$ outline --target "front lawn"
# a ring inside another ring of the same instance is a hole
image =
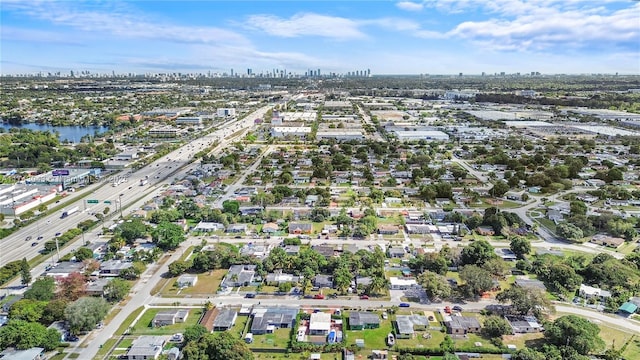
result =
[[[166,286],[162,291],[161,295],[164,297],[189,296],[201,296],[203,297],[215,295],[227,271],[226,269],[220,269],[198,274],[197,273],[198,279],[195,286],[187,287],[180,289],[175,285],[177,278],[170,280],[170,286]]]
[[[202,314],[202,309],[198,308],[194,309],[189,309],[189,315],[184,323],[176,323],[176,324],[159,327],[152,327],[152,321],[156,314],[163,311],[172,310],[174,309],[166,309],[153,308],[145,310],[145,312],[131,330],[131,334],[136,335],[171,335],[177,333],[183,333],[185,329],[189,326],[197,324]]]

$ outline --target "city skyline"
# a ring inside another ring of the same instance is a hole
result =
[[[257,74],[275,69],[300,74],[312,69],[322,69],[322,73],[345,73],[367,69],[373,74],[481,74],[529,72],[578,74],[584,73],[640,74],[640,1],[617,1],[544,0],[532,1],[514,0],[486,1],[463,0],[411,2],[371,1],[275,2],[253,1],[204,1],[182,2],[169,1],[93,2],[50,1],[30,2],[8,0],[1,3],[1,66],[3,75],[20,73],[86,71],[101,73],[193,72],[242,73],[250,69]]]

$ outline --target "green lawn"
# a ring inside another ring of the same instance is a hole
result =
[[[634,335],[632,337],[627,344],[625,349],[622,354],[625,359],[640,359],[640,336]]]
[[[202,309],[189,309],[189,315],[184,323],[178,323],[166,326],[153,328],[151,325],[153,319],[158,312],[166,311],[167,309],[152,308],[147,310],[133,327],[131,334],[136,335],[169,335],[177,333],[182,333],[186,327],[197,324],[202,314]]]
[[[386,338],[388,333],[392,332],[392,325],[390,320],[382,320],[381,318],[380,327],[376,329],[356,330],[346,330],[345,334],[346,340],[344,345],[348,347],[351,344],[355,344],[356,339],[364,339],[366,349],[387,349]],[[348,317],[348,314],[344,316]]]
[[[171,279],[162,291],[161,295],[165,297],[188,296],[208,296],[215,295],[219,287],[222,280],[227,273],[227,269],[220,269],[196,275],[198,276],[198,280],[195,286],[183,288],[182,290],[175,286],[177,278]]]
[[[283,328],[281,329],[277,329],[271,334],[258,335],[254,335],[254,339],[251,344],[247,344],[250,349],[273,348],[283,349],[287,349],[291,331],[293,329],[287,328]]]

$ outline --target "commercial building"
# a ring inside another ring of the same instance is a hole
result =
[[[308,136],[311,132],[311,127],[303,126],[293,127],[289,127],[277,126],[271,128],[271,136],[278,138],[293,137],[304,137]]]
[[[57,191],[56,186],[37,186],[13,184],[8,185],[0,185],[0,213],[5,215],[16,216],[35,208],[55,198]]]
[[[220,117],[235,116],[236,114],[236,109],[234,108],[218,108],[216,112],[216,116]]]
[[[177,126],[178,125],[192,125],[194,126],[201,125],[203,121],[201,116],[195,116],[193,117],[178,117],[175,121]]]
[[[446,141],[449,139],[449,135],[441,131],[434,130],[432,131],[394,131],[395,136],[401,141],[418,141],[422,140],[431,141]]]

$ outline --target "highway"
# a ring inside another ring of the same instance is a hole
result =
[[[1,240],[0,245],[0,267],[12,261],[24,258],[30,259],[36,256],[43,247],[44,242],[55,238],[57,233],[63,233],[67,230],[76,227],[79,222],[90,219],[97,220],[91,213],[102,211],[105,207],[109,207],[111,212],[129,207],[139,198],[156,191],[159,186],[178,177],[176,171],[191,162],[194,154],[207,147],[216,141],[220,142],[219,149],[230,141],[229,136],[236,132],[254,127],[254,118],[261,118],[270,107],[266,106],[239,120],[226,122],[217,130],[203,137],[199,138],[160,158],[152,163],[129,174],[126,181],[114,187],[111,182],[103,181],[93,185],[80,193],[92,192],[85,200],[98,200],[99,204],[84,206],[83,202],[68,204],[65,209],[80,207],[79,211],[65,218],[61,218],[62,211],[51,214]],[[43,237],[37,246],[32,246],[32,242],[36,241],[38,234]],[[140,187],[140,180],[148,179],[149,184]],[[26,241],[27,236],[32,236],[32,240]],[[111,201],[110,205],[104,202]]]

